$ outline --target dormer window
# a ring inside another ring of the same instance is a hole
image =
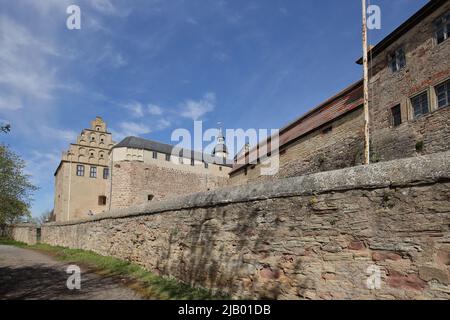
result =
[[[434,22],[435,36],[437,44],[439,44],[443,42],[449,38],[450,36],[450,12],[447,13],[447,14],[439,18]]]
[[[390,68],[392,72],[397,72],[404,68],[406,65],[406,60],[404,50],[403,48],[399,48],[392,53],[388,55],[388,61]]]

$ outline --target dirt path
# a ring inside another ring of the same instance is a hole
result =
[[[67,280],[70,275],[66,273],[68,265],[58,261],[51,257],[41,253],[31,250],[19,248],[12,246],[0,245],[0,299],[89,299],[108,300],[112,299],[125,300],[132,300],[141,299],[141,296],[133,290],[127,287],[116,278],[106,277],[96,274],[91,271],[81,268],[81,290],[69,290],[66,284]]]

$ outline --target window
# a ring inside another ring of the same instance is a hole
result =
[[[170,161],[171,159],[171,155],[170,154],[166,154],[165,157],[166,161]]]
[[[447,80],[446,82],[435,87],[435,92],[436,92],[438,108],[444,107],[450,105],[450,80]]]
[[[392,108],[391,107],[392,124],[395,128],[395,126],[399,126],[402,122],[401,115],[401,105],[397,105]]]
[[[205,169],[208,169],[208,165],[209,166],[207,162],[204,162],[204,165]]]
[[[108,179],[109,175],[109,168],[103,168],[103,179]]]
[[[152,201],[154,197],[154,195],[149,194],[147,197],[148,202],[149,201]]]
[[[153,151],[152,155],[153,159],[157,159],[157,152],[155,151]]]
[[[332,130],[332,126],[329,126],[327,127],[322,130],[322,134],[326,134],[331,132]]]
[[[91,138],[91,141],[95,141],[95,137],[93,135]]]
[[[396,72],[400,70],[406,66],[406,61],[405,54],[403,48],[399,48],[388,56],[389,61],[389,65],[392,71],[392,72]]]
[[[220,165],[219,167],[219,171],[222,171],[222,167]]]
[[[450,36],[450,12],[445,15],[439,18],[434,22],[435,36],[437,44],[439,44],[443,42],[449,38]]]
[[[79,176],[84,176],[84,165],[77,165],[76,175]]]
[[[97,174],[97,167],[90,167],[90,177],[92,178],[96,178]]]
[[[428,113],[429,111],[428,94],[429,93],[425,92],[416,96],[411,99],[411,103],[413,108],[414,113],[414,117],[419,117]]]
[[[105,197],[107,196],[99,196],[98,199],[98,205],[102,206],[106,205],[107,198]]]

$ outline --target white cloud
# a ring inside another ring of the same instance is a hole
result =
[[[148,108],[148,113],[152,115],[162,115],[163,113],[163,112],[162,108],[158,106],[153,104],[149,104],[147,110]]]
[[[58,129],[47,126],[44,125],[39,128],[38,129],[43,137],[48,138],[57,139],[70,143],[76,141],[77,136],[76,132],[72,130]]]
[[[216,97],[214,93],[206,93],[201,100],[186,100],[181,106],[181,111],[180,115],[183,117],[188,118],[193,120],[197,120],[203,116],[207,113],[213,111],[215,107],[216,101]]]
[[[61,159],[61,153],[57,151],[45,152],[33,150],[30,156],[25,159],[26,166],[25,173],[31,175],[31,180],[34,184],[39,185],[45,182],[49,182],[53,180],[53,174],[57,167]]]
[[[144,109],[142,104],[138,102],[133,102],[126,104],[124,107],[132,113],[130,114],[134,117],[139,118],[144,116]]]
[[[90,0],[89,2],[92,6],[95,9],[102,14],[106,15],[115,16],[125,17],[129,15],[131,11],[131,9],[129,8],[119,7],[115,5],[109,0]]]
[[[158,120],[157,124],[157,128],[158,130],[162,130],[170,126],[171,124],[171,122],[169,120],[165,119],[161,119],[159,120]]]
[[[127,121],[119,123],[119,130],[112,130],[112,133],[114,140],[119,141],[126,137],[131,136],[138,136],[150,133],[152,131],[150,127],[144,124],[135,122]]]
[[[21,100],[17,97],[11,96],[13,97],[5,97],[0,95],[0,110],[8,110],[15,111],[21,109],[23,106]]]
[[[34,36],[25,28],[6,16],[0,15],[0,76],[0,85],[12,95],[19,97],[26,95],[34,98],[45,99],[50,99],[53,95],[53,91],[61,82],[56,79],[56,74],[54,69],[49,67],[46,60],[50,58],[60,57],[60,53],[53,45]]]
[[[115,68],[119,68],[127,64],[126,60],[121,53],[115,51],[111,45],[107,45],[102,49],[102,53],[95,59],[95,64],[102,63],[106,63],[112,67]]]

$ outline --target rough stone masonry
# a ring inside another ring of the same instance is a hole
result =
[[[235,297],[289,299],[450,299],[450,151],[420,157],[397,160],[298,177],[223,189],[111,212],[83,220],[63,223],[52,223],[42,227],[42,241],[49,244],[89,250],[135,262],[156,273],[174,277],[194,285],[228,292]],[[367,280],[374,276],[379,277],[380,287],[368,289]]]

